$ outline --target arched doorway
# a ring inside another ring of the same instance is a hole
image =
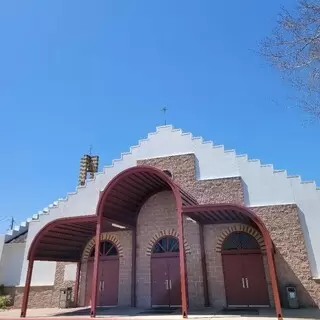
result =
[[[167,236],[158,240],[152,248],[151,257],[151,301],[152,307],[168,306],[173,307],[181,305],[181,291],[180,274],[179,251],[179,243],[177,238],[171,236]]]
[[[97,304],[99,306],[116,306],[118,303],[119,270],[119,258],[118,251],[114,243],[110,241],[101,241],[100,244],[100,257],[99,270],[98,281]],[[86,289],[86,305],[91,305],[92,276],[93,274],[93,263],[95,251],[95,246],[91,252],[87,264]]]
[[[227,303],[228,307],[269,307],[269,302],[268,289],[265,274],[263,258],[259,244],[253,236],[245,232],[232,232],[224,241],[222,247],[222,258],[226,296]]]

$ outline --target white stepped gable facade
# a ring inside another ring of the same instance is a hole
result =
[[[194,153],[197,160],[196,176],[198,180],[217,179],[232,177],[241,177],[244,185],[245,206],[252,207],[286,204],[297,204],[300,210],[300,218],[307,248],[312,277],[316,279],[320,277],[320,234],[318,229],[320,224],[320,192],[314,182],[303,182],[299,176],[288,176],[286,170],[274,170],[273,165],[264,165],[258,160],[249,160],[247,155],[237,155],[234,150],[225,150],[223,145],[215,145],[211,142],[206,142],[200,137],[194,137],[189,133],[185,133],[179,129],[175,129],[171,126],[162,126],[157,128],[155,132],[149,134],[147,139],[140,140],[139,145],[131,147],[129,152],[122,154],[120,159],[114,160],[110,166],[105,166],[102,172],[97,173],[94,179],[88,180],[85,186],[78,187],[76,191],[68,194],[65,199],[60,199],[14,228],[1,238],[0,252],[2,256],[0,263],[0,282],[8,286],[24,286],[26,275],[28,250],[36,234],[49,222],[58,218],[93,214],[96,210],[99,194],[113,177],[125,169],[136,166],[138,160]],[[35,262],[32,280],[32,286],[38,286],[53,285],[56,267],[56,262]],[[22,244],[3,244],[28,230],[26,242]],[[72,281],[75,276],[75,268],[70,265],[68,276]],[[15,245],[20,247],[15,254],[8,248]],[[9,276],[10,266],[15,265],[14,269]]]

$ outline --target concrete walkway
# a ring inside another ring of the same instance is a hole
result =
[[[130,308],[126,309],[122,308],[108,308],[97,310],[97,318],[115,319],[122,320],[169,320],[182,319],[180,311],[175,311],[170,314],[156,314],[147,310],[135,308]],[[189,311],[189,319],[202,319],[206,320],[219,318],[229,320],[233,320],[241,318],[241,320],[265,320],[276,319],[275,311],[271,309],[261,309],[257,312],[229,312],[220,311],[209,308]],[[67,309],[49,308],[47,309],[29,309],[27,313],[27,319],[32,320],[48,319],[62,320],[85,319],[93,319],[89,317],[89,308],[74,308]],[[289,320],[294,319],[320,319],[320,309],[304,309],[290,310],[283,310],[284,318]],[[0,319],[12,320],[20,317],[20,309],[10,309],[12,310],[0,311]]]

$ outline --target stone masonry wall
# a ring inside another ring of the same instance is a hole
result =
[[[32,287],[30,288],[28,308],[43,308],[50,307],[51,305],[53,289],[53,286],[35,286],[37,287]],[[22,305],[23,293],[24,287],[7,287],[5,291],[13,297],[13,306],[14,308],[18,308],[20,309]]]
[[[157,194],[150,198],[145,204],[139,213],[137,227],[137,306],[146,307],[150,307],[151,303],[151,258],[148,252],[148,248],[151,241],[155,242],[154,237],[161,234],[177,234],[177,218],[175,201],[171,192],[166,191]],[[184,228],[186,236],[185,239],[188,246],[188,252],[186,255],[188,280],[189,300],[190,306],[204,306],[203,287],[203,279],[201,266],[200,251],[199,226],[185,219]]]
[[[172,193],[168,191],[165,191],[152,196],[143,206],[139,214],[137,224],[137,249],[136,256],[137,260],[136,273],[136,301],[137,307],[144,307],[149,308],[151,305],[151,273],[150,269],[151,263],[151,256],[147,254],[148,246],[154,235],[167,229],[172,229],[177,230],[177,221],[175,203]]]
[[[275,260],[278,282],[282,305],[287,307],[285,292],[285,285],[295,285],[297,288],[297,293],[300,303],[304,307],[316,307],[320,306],[320,284],[316,283],[311,277],[311,272],[303,233],[300,222],[299,213],[299,208],[295,205],[279,205],[253,208],[253,210],[263,221],[269,231],[276,248]]]
[[[157,168],[161,170],[169,170],[173,175],[174,182],[176,183],[196,199],[200,204],[211,203],[225,203],[244,204],[244,200],[241,177],[235,177],[219,179],[196,180],[197,164],[196,158],[194,154],[186,154],[182,155],[172,156],[142,160],[137,161],[137,165],[149,165]]]
[[[28,308],[50,308],[59,306],[59,301],[60,289],[67,287],[72,287],[74,292],[74,281],[64,281],[64,277],[65,265],[70,263],[59,262],[57,264],[55,276],[55,281],[53,286],[31,286],[29,295]],[[24,287],[17,287],[15,288],[10,288],[11,293],[13,296],[13,302],[14,308],[21,308],[23,296]]]
[[[196,159],[194,154],[180,155],[142,160],[138,161],[137,165],[149,165],[162,170],[169,170],[173,175],[172,179],[183,189],[188,192],[197,199],[199,203],[232,203],[243,204],[242,181],[239,177],[222,179],[201,181],[196,181]],[[186,255],[189,307],[204,307],[203,276],[201,258],[199,225],[193,222],[184,217],[184,236],[191,249],[191,255]],[[176,209],[174,199],[170,192],[167,192],[167,196],[162,199],[157,195],[149,200],[142,209],[139,215],[138,222],[138,228],[143,235],[140,241],[145,241],[153,235],[159,229],[164,228],[169,225],[177,229],[177,222]],[[137,290],[137,297],[141,305],[146,305],[150,306],[151,297],[150,280],[150,257],[140,260],[144,253],[138,242],[140,256],[137,255],[137,261],[139,265],[139,281],[137,276]],[[171,206],[168,214],[168,198],[170,194],[171,200]],[[144,286],[140,285],[144,278]]]
[[[188,220],[184,217],[184,222],[183,227],[184,237],[190,246],[191,254],[186,254],[186,265],[187,269],[186,272],[188,281],[187,285],[188,291],[189,305],[191,308],[196,307],[204,307],[204,296],[203,275],[202,268],[200,240],[199,225],[193,222]]]

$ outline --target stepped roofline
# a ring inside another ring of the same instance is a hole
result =
[[[286,170],[278,170],[273,168],[273,165],[269,164],[261,164],[260,159],[249,159],[247,154],[241,154],[237,155],[235,150],[224,150],[224,145],[214,145],[212,141],[207,141],[202,138],[204,137],[194,137],[190,132],[185,132],[181,129],[175,128],[171,125],[156,126],[156,131],[148,134],[146,138],[139,140],[137,145],[131,146],[128,152],[121,153],[120,158],[112,160],[111,165],[107,165],[103,166],[102,170],[94,174],[94,179],[88,179],[84,185],[75,187],[75,191],[66,194],[66,198],[60,198],[54,201],[46,207],[21,222],[20,225],[16,225],[10,230],[5,233],[5,242],[7,243],[27,233],[29,225],[32,221],[38,221],[43,215],[47,215],[51,209],[59,206],[59,203],[67,201],[69,197],[77,194],[79,189],[85,188],[94,181],[95,181],[97,176],[104,174],[111,168],[112,168],[118,163],[124,160],[124,157],[130,155],[137,149],[141,148],[143,144],[149,141],[154,136],[165,131],[177,132],[184,136],[190,136],[191,140],[196,141],[202,145],[210,146],[215,149],[222,149],[224,153],[233,153],[237,159],[253,163],[254,161],[258,165],[263,168],[271,169],[274,174],[284,174],[289,179],[294,179],[304,184],[313,184],[318,191],[315,181],[302,181],[300,176],[288,176]],[[163,157],[171,155],[163,155]]]

